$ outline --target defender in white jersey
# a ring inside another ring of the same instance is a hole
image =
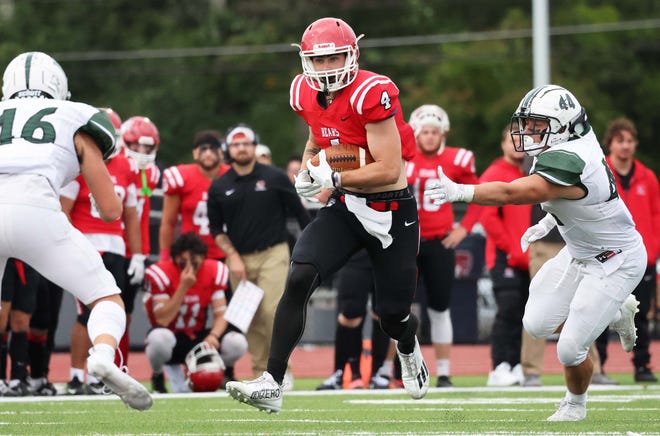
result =
[[[619,333],[623,349],[628,352],[633,348],[636,338],[634,319],[638,303],[631,293],[641,279],[646,267],[646,251],[630,214],[617,192],[615,181],[584,111],[572,93],[557,85],[545,85],[534,89],[526,94],[512,118],[511,135],[516,138],[517,149],[535,157],[530,175],[508,183],[494,182],[472,185],[458,185],[443,175],[442,168],[438,168],[439,180],[431,190],[427,184],[426,195],[438,203],[461,201],[489,205],[540,203],[547,215],[537,224],[529,228],[520,240],[523,250],[557,226],[567,245],[556,257],[546,262],[531,282],[523,323],[526,330],[534,337],[545,338],[556,332],[560,332],[557,348],[558,357],[564,368],[567,392],[558,409],[548,421],[577,421],[586,418],[587,391],[594,368],[587,354],[590,345],[609,325]]]
[[[105,221],[114,221],[121,216],[122,206],[103,160],[111,155],[115,148],[114,129],[106,114],[89,105],[67,101],[69,95],[66,75],[57,62],[48,55],[38,52],[26,52],[13,59],[4,71],[0,110],[0,280],[8,257],[17,258],[29,264],[49,280],[67,290],[92,309],[88,322],[89,336],[93,343],[87,362],[88,371],[99,379],[131,408],[145,410],[152,406],[152,398],[144,386],[120,370],[114,363],[115,350],[125,328],[125,313],[119,290],[112,276],[105,268],[99,254],[85,237],[71,225],[60,207],[59,190],[81,172],[90,189],[97,210]]]

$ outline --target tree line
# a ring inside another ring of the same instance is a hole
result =
[[[242,121],[258,130],[262,142],[272,147],[276,164],[283,165],[289,155],[302,152],[307,130],[288,105],[289,82],[301,69],[298,51],[287,44],[298,42],[306,25],[323,15],[344,18],[358,34],[362,33],[360,67],[391,76],[401,90],[401,101],[406,115],[421,103],[437,103],[448,112],[452,125],[447,144],[469,148],[476,153],[479,172],[500,154],[499,141],[501,132],[523,95],[533,86],[531,24],[531,1],[511,0],[434,1],[414,0],[354,0],[328,1],[260,0],[1,0],[0,5],[0,60],[3,66],[16,54],[29,50],[45,51],[60,61],[68,76],[72,98],[98,106],[111,106],[125,119],[136,114],[150,116],[160,129],[162,141],[158,159],[166,166],[189,160],[194,132],[213,127],[223,131]],[[572,90],[585,108],[597,134],[601,137],[609,120],[624,115],[636,122],[640,137],[639,157],[658,173],[660,169],[660,155],[654,148],[660,109],[660,3],[650,0],[552,0],[550,7],[552,81]]]

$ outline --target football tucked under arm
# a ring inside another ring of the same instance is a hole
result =
[[[351,144],[338,144],[325,149],[326,160],[333,171],[337,172],[341,172],[345,170],[350,170],[357,169],[375,161],[367,149]],[[319,158],[317,154],[311,160],[312,165],[319,165]]]

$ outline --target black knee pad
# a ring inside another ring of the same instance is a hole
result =
[[[417,329],[419,322],[415,315],[411,313],[402,313],[398,314],[380,314],[380,325],[382,329],[387,335],[396,340],[398,340],[403,336],[412,332],[413,336]],[[402,321],[408,316],[410,317],[407,323]]]

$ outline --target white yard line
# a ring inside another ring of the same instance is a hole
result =
[[[455,388],[429,388],[429,394],[447,394],[454,395],[464,393],[501,393],[509,395],[517,393],[546,392],[550,393],[565,392],[565,386],[548,386],[533,388],[512,387],[500,388],[485,387]],[[606,398],[599,394],[605,392],[619,392],[628,391],[634,393],[634,397],[624,396],[611,396],[619,401],[623,398],[643,399],[648,398],[660,398],[660,385],[641,385],[591,386],[588,391],[599,395],[590,396],[589,402],[599,401],[599,398]],[[50,397],[43,396],[19,397],[0,397],[0,404],[6,403],[23,402],[27,403],[42,402],[91,401],[119,401],[118,397],[114,395],[58,395]],[[386,389],[382,390],[347,390],[325,391],[291,391],[285,393],[285,397],[310,396],[366,396],[380,397],[398,395],[407,395],[404,389]],[[210,393],[153,394],[154,400],[174,398],[222,398],[228,396],[226,392],[219,391]],[[391,399],[384,401],[409,401],[417,404],[435,401],[439,402],[446,401],[460,401],[450,398],[428,398],[423,400]],[[525,398],[515,399],[509,401],[529,402],[534,399]],[[351,400],[351,401],[362,402],[374,401],[369,399]],[[502,398],[493,398],[492,401],[497,401]],[[557,397],[552,397],[552,401],[557,401]],[[612,399],[602,401],[616,401]]]

